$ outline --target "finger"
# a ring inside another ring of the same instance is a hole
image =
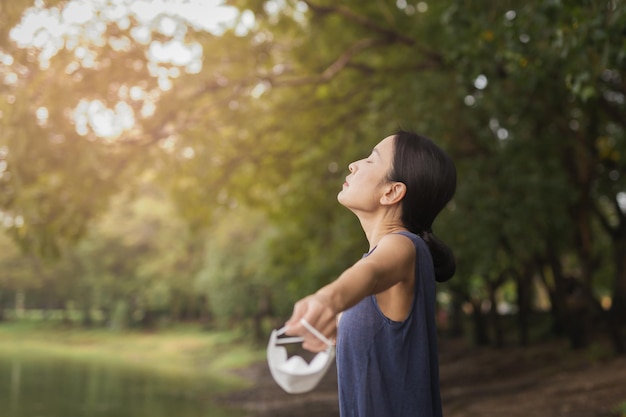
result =
[[[310,325],[317,329],[324,328],[329,320],[329,318],[334,315],[330,310],[329,306],[322,302],[315,294],[307,298],[307,309],[305,313],[302,318],[306,320]]]
[[[326,350],[328,346],[315,337],[314,338],[314,335],[312,339],[306,338],[302,345],[304,349],[315,353],[320,352]]]
[[[286,330],[286,334],[291,335],[304,335],[305,331],[304,327],[300,324],[300,320],[304,317],[307,312],[308,308],[308,302],[307,297],[295,303],[292,315],[285,324]]]
[[[337,326],[336,321],[335,315],[331,311],[327,310],[321,310],[317,316],[311,318],[311,320],[307,320],[313,327],[326,337],[335,335]],[[307,319],[308,314],[305,318]]]
[[[301,325],[301,320],[306,320],[310,326],[321,333],[326,339],[330,339],[333,345],[336,338],[336,315],[324,301],[315,295],[310,295],[295,303],[293,312],[291,317],[285,324],[286,329],[285,334],[292,336],[300,336],[304,337],[303,349],[314,351],[319,351],[327,349],[326,343],[310,332],[307,326]]]
[[[336,322],[330,322],[321,332],[329,339],[334,342],[336,341],[337,333],[337,327]]]

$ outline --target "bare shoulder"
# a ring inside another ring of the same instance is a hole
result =
[[[368,257],[372,261],[376,262],[384,269],[392,269],[403,268],[411,265],[415,258],[415,248],[411,239],[401,234],[387,234],[379,241],[377,247]]]
[[[410,255],[414,253],[415,249],[414,243],[409,237],[399,233],[391,233],[383,236],[379,242],[375,252],[380,250],[386,252],[391,252],[398,251],[398,255]]]
[[[413,296],[415,261],[416,252],[414,244],[410,238],[401,234],[388,234],[381,239],[376,249],[369,257],[374,256],[373,262],[377,264],[381,283],[379,287],[380,291],[376,291],[377,302],[384,315],[393,320],[400,321],[405,319],[410,308]]]

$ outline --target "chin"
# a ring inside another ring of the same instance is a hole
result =
[[[340,192],[337,196],[337,200],[341,205],[350,210],[351,210],[350,205],[348,201],[346,201],[346,197]]]

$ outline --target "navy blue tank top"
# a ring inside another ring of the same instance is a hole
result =
[[[420,237],[408,232],[399,232],[412,240],[416,248],[415,285],[413,302],[407,318],[401,322],[391,320],[384,315],[377,304],[375,296],[369,296],[353,307],[344,312],[339,322],[337,342],[337,361],[340,413],[341,417],[442,417],[439,378],[439,372],[435,318],[435,279],[432,260],[428,247]]]

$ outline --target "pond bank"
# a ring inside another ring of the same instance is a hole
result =
[[[264,352],[244,341],[234,332],[208,332],[200,330],[200,326],[184,325],[153,332],[127,331],[114,331],[103,329],[64,328],[43,323],[0,323],[0,353],[5,356],[13,354],[36,357],[52,357],[77,361],[89,361],[107,365],[141,369],[158,374],[185,376],[209,376],[219,378],[226,389],[240,388],[246,385],[246,381],[235,376],[230,370],[245,367],[264,358]]]

